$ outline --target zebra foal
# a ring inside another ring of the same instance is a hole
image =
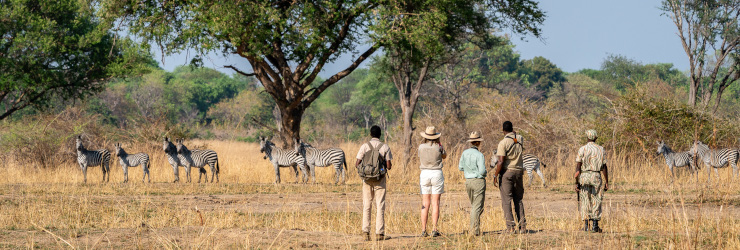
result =
[[[671,172],[672,182],[675,178],[674,167],[682,167],[689,166],[693,173],[696,174],[696,178],[698,178],[698,170],[696,165],[695,167],[694,159],[691,151],[681,152],[675,152],[663,141],[657,141],[658,148],[656,154],[657,155],[663,155],[666,163],[668,167]]]
[[[87,168],[95,166],[101,166],[103,174],[103,178],[102,182],[110,181],[109,180],[110,171],[109,167],[110,157],[110,153],[107,149],[93,150],[87,150],[82,143],[82,139],[80,135],[77,136],[76,141],[77,161],[81,168],[83,173],[85,184],[87,179]]]
[[[146,181],[151,182],[150,178],[149,169],[149,155],[142,152],[134,154],[129,154],[122,148],[120,142],[115,145],[116,154],[119,159],[119,162],[123,170],[124,176],[124,183],[128,182],[128,167],[135,167],[141,165],[143,172],[142,182]]]
[[[539,176],[543,183],[543,187],[547,187],[545,178],[540,168],[540,164],[544,169],[547,165],[540,161],[535,155],[529,154],[522,154],[523,167],[527,172],[529,179],[528,185],[532,185],[533,176],[532,172],[535,171]],[[492,159],[490,163],[490,168],[495,168],[498,162],[498,157],[496,157],[497,150],[494,150]]]
[[[299,167],[303,175],[302,181],[303,183],[307,182],[308,177],[306,171],[306,164],[304,158],[300,156],[293,150],[285,150],[278,147],[267,138],[260,136],[260,152],[265,154],[264,159],[268,159],[273,165],[276,176],[275,184],[280,183],[280,167],[291,167],[296,177],[296,184],[299,180],[299,174],[298,169]]]
[[[345,154],[343,150],[339,148],[318,149],[300,140],[295,140],[295,152],[304,159],[309,169],[312,181],[314,183],[316,182],[315,177],[315,167],[325,167],[333,164],[335,171],[335,184],[339,184],[340,174],[343,185],[346,180],[346,175],[345,171],[347,166]]]
[[[698,140],[694,142],[694,143],[691,149],[692,154],[698,157],[703,161],[706,166],[711,166],[707,168],[708,178],[707,182],[709,182],[711,178],[711,174],[710,167],[714,169],[718,179],[719,177],[717,168],[727,167],[727,165],[731,165],[733,169],[733,177],[736,177],[738,173],[737,172],[738,150],[725,148],[723,149],[709,149],[708,145],[705,144]]]
[[[212,175],[211,176],[211,182],[214,182],[214,175],[217,183],[219,180],[218,173],[219,175],[220,170],[217,153],[214,151],[209,149],[201,150],[195,149],[190,151],[183,143],[183,139],[178,139],[176,148],[178,156],[186,171],[187,182],[191,182],[190,171],[190,167],[195,167],[200,169],[198,183],[200,183],[202,175],[206,175],[206,182],[208,182],[208,177],[204,168],[206,165],[210,166]]]

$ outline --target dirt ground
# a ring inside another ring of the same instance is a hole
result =
[[[576,231],[580,224],[577,213],[575,193],[568,191],[569,186],[529,189],[525,195],[525,207],[529,224],[529,235],[506,235],[489,226],[483,236],[476,238],[465,235],[462,229],[467,228],[467,218],[454,222],[465,225],[442,225],[443,237],[435,239],[418,237],[416,233],[386,231],[393,239],[382,242],[364,242],[360,234],[360,221],[348,221],[347,232],[309,230],[300,226],[282,228],[190,226],[180,227],[157,227],[142,223],[136,227],[124,228],[89,228],[77,229],[73,238],[65,237],[70,229],[43,228],[36,225],[30,229],[0,230],[0,248],[65,248],[71,246],[82,248],[147,248],[154,246],[169,248],[358,248],[412,248],[433,247],[437,248],[498,247],[531,248],[573,246],[577,248],[587,248],[596,246],[605,239],[644,237],[653,238],[670,237],[670,229],[629,228],[629,220],[650,222],[651,218],[664,218],[671,213],[677,217],[701,214],[708,218],[740,215],[740,195],[725,196],[720,199],[706,199],[696,205],[698,199],[705,199],[699,194],[681,195],[683,202],[661,191],[636,193],[625,191],[608,193],[604,202],[604,220],[602,224],[606,231],[602,234],[592,234]],[[255,214],[271,216],[277,213],[298,215],[303,214],[359,213],[362,205],[359,188],[335,188],[327,192],[224,194],[167,194],[155,196],[122,194],[84,196],[84,198],[102,204],[126,204],[144,200],[152,204],[153,208],[197,209],[199,215],[207,218],[214,213]],[[390,216],[418,216],[420,196],[411,190],[388,192],[387,205],[392,212],[386,216],[387,223],[394,223]],[[451,211],[463,217],[469,210],[469,202],[462,189],[456,186],[443,195],[441,209],[443,216]],[[31,199],[36,195],[49,197],[42,193],[10,191],[27,189],[22,186],[3,187],[4,194],[0,196],[0,204],[15,203]],[[500,201],[497,189],[488,188],[484,217],[500,217]],[[619,227],[610,227],[610,220],[621,221]],[[485,218],[489,221],[503,221],[503,218]],[[454,223],[442,217],[441,223]],[[590,239],[592,243],[584,243],[580,239]],[[76,195],[66,195],[73,200]],[[305,188],[294,184],[297,189]]]

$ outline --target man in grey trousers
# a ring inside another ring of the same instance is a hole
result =
[[[483,140],[478,132],[471,132],[468,142],[471,142],[471,147],[463,152],[459,164],[459,170],[464,172],[464,176],[466,179],[466,190],[471,203],[470,226],[471,228],[469,232],[477,236],[480,235],[480,217],[483,212],[484,208],[485,193],[486,187],[485,179],[487,171],[486,172],[484,155],[480,152],[478,148]]]
[[[503,132],[507,135],[499,142],[495,157],[499,157],[494,174],[494,187],[500,185],[500,191],[503,211],[506,221],[506,233],[527,233],[523,201],[524,192],[523,181],[523,163],[521,157],[523,152],[522,137],[513,131],[513,124],[509,121],[503,122]],[[513,200],[514,210],[516,214],[516,219],[510,208]]]

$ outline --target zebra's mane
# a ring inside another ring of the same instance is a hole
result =
[[[674,153],[674,151],[665,143],[661,143],[661,147],[665,150],[662,151],[667,154]]]

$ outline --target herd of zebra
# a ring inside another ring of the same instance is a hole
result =
[[[698,172],[699,166],[695,164],[695,160],[701,160],[707,168],[707,182],[710,182],[711,178],[711,169],[714,169],[716,177],[719,179],[718,168],[723,168],[731,165],[733,169],[733,177],[737,177],[738,173],[737,165],[739,157],[739,150],[730,148],[716,149],[710,149],[709,146],[698,140],[694,142],[689,151],[681,152],[673,152],[669,146],[665,142],[661,141],[656,142],[658,146],[656,154],[659,155],[663,155],[668,166],[671,172],[672,178],[675,176],[674,171],[674,167],[682,167],[689,166],[692,172],[698,177]]]
[[[318,149],[301,140],[295,141],[293,150],[288,150],[278,147],[268,138],[260,137],[260,152],[265,154],[263,158],[268,159],[273,165],[275,172],[275,183],[280,183],[280,167],[291,167],[298,183],[299,177],[299,169],[302,174],[301,182],[306,183],[310,172],[311,180],[315,184],[315,167],[333,166],[335,170],[335,184],[345,183],[347,164],[344,151],[339,148]],[[735,149],[711,149],[705,144],[700,141],[695,141],[690,150],[683,152],[674,152],[664,141],[658,141],[657,155],[663,155],[673,178],[675,167],[683,167],[688,166],[695,174],[699,168],[694,162],[696,155],[707,167],[708,178],[707,183],[711,180],[711,168],[718,175],[718,168],[733,166],[733,177],[738,175],[737,163],[740,158],[739,151]],[[169,163],[173,167],[174,183],[179,181],[179,166],[185,167],[187,182],[191,182],[190,167],[199,168],[199,184],[204,174],[208,178],[205,166],[209,165],[211,172],[211,182],[219,180],[218,174],[220,170],[217,153],[212,150],[188,149],[183,143],[183,139],[177,139],[174,144],[169,138],[165,137],[163,143],[163,148]],[[87,167],[101,166],[103,174],[103,182],[109,181],[111,153],[106,149],[94,150],[87,150],[82,143],[82,137],[78,136],[76,140],[77,160],[84,175],[84,182],[87,182]],[[120,143],[115,143],[115,153],[124,172],[124,182],[128,182],[128,167],[141,166],[143,171],[142,182],[146,180],[150,182],[149,167],[149,155],[145,153],[128,154],[122,147]],[[537,173],[542,181],[543,186],[547,185],[540,167],[547,167],[534,155],[526,153],[523,157],[523,165],[529,177],[530,186],[533,178],[533,172]],[[496,157],[492,157],[491,168],[497,164]]]

